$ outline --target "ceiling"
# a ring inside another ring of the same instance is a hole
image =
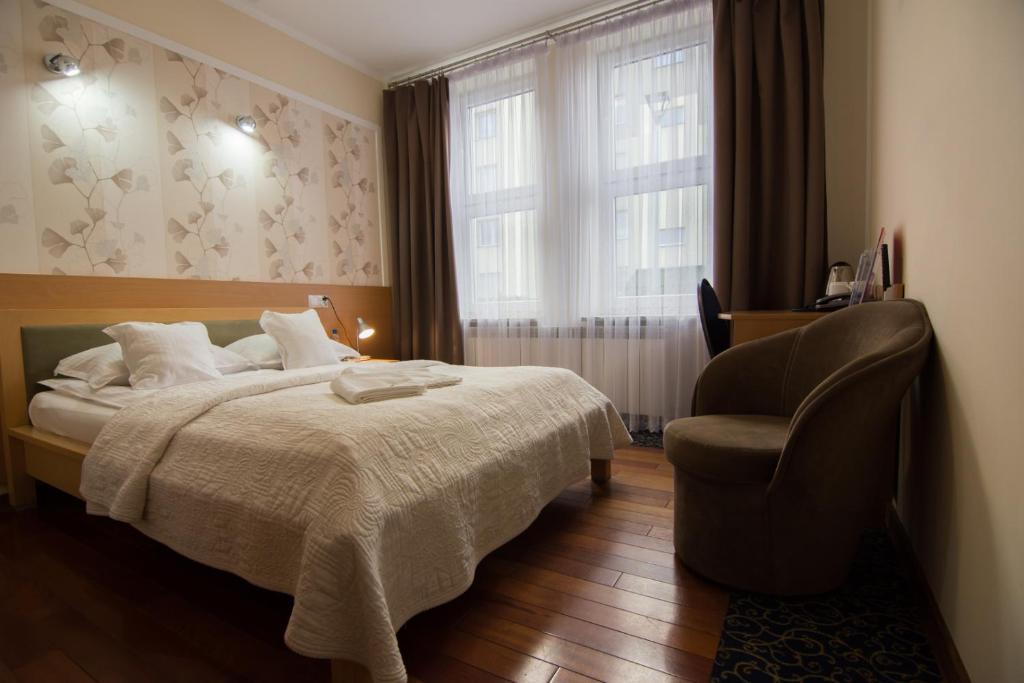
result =
[[[521,34],[563,19],[574,18],[587,8],[621,4],[598,0],[238,0],[221,0],[227,4],[381,80],[388,80],[415,70],[428,67],[470,50]]]

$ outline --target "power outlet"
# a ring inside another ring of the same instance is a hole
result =
[[[328,306],[325,295],[308,295],[308,306],[311,308],[327,308]]]

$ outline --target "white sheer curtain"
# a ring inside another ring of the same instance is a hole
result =
[[[707,359],[696,307],[697,282],[711,273],[711,0],[668,0],[663,3],[514,51],[450,75],[451,184],[460,308],[465,330],[466,363],[481,365],[548,365],[572,369],[611,398],[632,429],[659,429],[671,419],[689,414],[693,384]]]

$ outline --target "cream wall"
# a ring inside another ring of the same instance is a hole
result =
[[[972,680],[987,683],[1019,681],[1024,677],[1024,364],[1024,304],[1019,269],[1024,252],[1024,3],[1018,0],[876,0],[871,8],[870,225],[885,225],[903,236],[907,294],[925,302],[935,330],[935,352],[914,396],[910,452],[904,454],[904,478],[899,507],[933,591]]]
[[[80,4],[91,7],[268,79],[377,124],[381,121],[383,83],[352,68],[216,0],[79,0]]]
[[[825,4],[824,66],[827,214],[830,263],[841,260],[856,264],[863,247],[866,213],[866,153],[868,85],[867,46],[868,20],[868,0],[828,0]]]

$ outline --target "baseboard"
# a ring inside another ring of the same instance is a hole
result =
[[[886,527],[890,538],[902,563],[906,569],[921,603],[927,611],[925,629],[934,652],[944,681],[951,683],[970,683],[970,679],[920,563],[914,550],[909,536],[894,507],[890,504],[886,517]]]

